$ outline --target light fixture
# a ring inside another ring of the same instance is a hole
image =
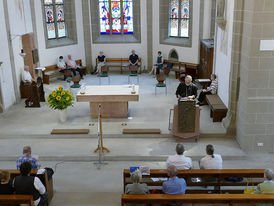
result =
[[[20,50],[22,51],[18,54],[23,58],[27,57],[26,56],[26,52],[25,54],[23,49]]]
[[[0,68],[3,63],[2,60],[0,63]]]

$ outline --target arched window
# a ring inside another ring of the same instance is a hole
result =
[[[47,32],[47,39],[58,39],[63,37],[67,37],[66,24],[65,20],[64,7],[64,1],[66,0],[43,0],[44,6],[45,19]]]
[[[189,13],[190,4],[189,0],[170,0],[169,3],[169,36],[172,37],[183,37],[188,38],[189,36]]]
[[[98,0],[99,6],[100,29],[100,34],[133,34],[134,29],[133,26],[133,0]]]

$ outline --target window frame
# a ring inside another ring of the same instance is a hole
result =
[[[168,36],[171,38],[190,38],[190,2],[191,4],[190,0],[188,0],[189,6],[188,8],[189,12],[188,18],[186,18],[182,17],[182,11],[181,13],[182,7],[182,1],[184,0],[178,0],[178,18],[172,18],[171,17],[171,0],[169,0],[169,21]],[[176,36],[172,36],[171,33],[171,21],[175,19],[175,20],[177,19],[178,21],[178,35]],[[181,29],[182,25],[181,24],[183,20],[187,20],[188,24],[188,36],[181,36]]]
[[[52,4],[45,4],[45,2],[46,1],[42,0],[43,10],[45,22],[45,26],[47,38],[47,40],[57,40],[65,38],[69,37],[68,36],[68,34],[66,22],[65,2],[65,0],[63,0],[63,2],[62,4],[54,2],[56,1],[54,0],[52,0]],[[48,33],[48,27],[47,27],[50,22],[47,22],[46,15],[46,6],[52,6],[53,8],[54,23],[55,31],[55,38],[49,38]],[[64,16],[64,20],[62,21],[57,21],[56,7],[58,7],[55,5],[62,5],[63,7]],[[65,25],[65,36],[59,37],[58,32],[58,24],[59,22],[63,22]]]
[[[132,10],[133,28],[133,32],[128,33],[124,33],[124,23],[123,8],[123,4],[125,0],[119,0],[120,8],[120,12],[121,32],[117,33],[113,33],[112,25],[112,16],[111,3],[116,1],[110,0],[108,0],[109,8],[109,28],[110,32],[108,33],[102,33],[101,31],[101,27],[100,22],[101,24],[100,11],[100,7],[99,5],[102,0],[98,0],[98,4],[99,26],[100,24],[99,29],[100,35],[133,35],[135,30],[134,27],[134,4],[133,0],[132,1]]]

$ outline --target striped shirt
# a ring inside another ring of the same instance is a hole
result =
[[[213,80],[210,85],[210,90],[212,94],[217,94],[218,85],[218,81],[217,80]]]
[[[23,162],[27,162],[31,163],[32,167],[32,169],[39,169],[38,160],[30,155],[24,155],[18,159],[17,162],[17,170],[19,170],[21,165]]]

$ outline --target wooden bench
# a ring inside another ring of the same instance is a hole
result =
[[[50,78],[62,76],[64,75],[63,73],[59,72],[59,70],[56,64],[54,65],[53,65],[45,67],[45,70],[42,72],[43,76],[43,81],[45,84],[49,84],[50,82]],[[80,58],[79,60],[75,60],[76,64],[80,66],[82,70],[84,76],[85,74],[86,76],[87,71],[86,73],[86,67],[84,66],[82,66],[82,61]]]
[[[253,205],[256,203],[274,203],[274,195],[266,194],[184,194],[178,195],[158,194],[136,195],[127,194],[123,194],[121,200],[121,206],[125,206],[129,203],[148,204],[184,204],[186,203],[191,204],[195,203],[196,204],[225,204],[231,206],[235,204],[242,204]]]
[[[161,134],[161,130],[159,129],[123,129],[123,134]]]
[[[54,194],[53,185],[53,179],[49,180],[48,179],[47,173],[46,170],[43,174],[39,174],[37,175],[37,170],[32,170],[31,172],[31,176],[37,176],[39,178],[45,187],[47,192],[49,193],[48,205],[49,205],[52,199]],[[10,178],[13,179],[17,176],[20,175],[20,171],[18,170],[8,170],[10,174]],[[1,169],[0,172],[2,171]]]
[[[260,183],[264,181],[264,169],[232,169],[210,170],[206,170],[195,169],[191,170],[179,170],[177,177],[185,179],[187,186],[186,194],[209,193],[235,193],[237,194],[242,193],[250,177],[252,181],[250,183],[255,186]],[[150,190],[155,189],[161,192],[163,181],[154,182],[151,178],[167,178],[167,169],[150,169],[150,175],[143,175],[142,182],[147,184]],[[123,179],[124,193],[127,184],[131,184],[130,177],[130,173],[129,169],[124,169],[123,174]],[[241,177],[245,179],[241,182],[230,182],[225,179],[230,177]],[[208,181],[195,182],[192,181],[192,178],[197,178],[197,177]],[[209,186],[206,189],[205,186]],[[210,182],[209,180],[214,180]]]
[[[226,117],[227,112],[228,110],[227,108],[220,98],[217,94],[213,95],[206,95],[206,100],[210,108],[210,117],[214,118],[213,119],[213,122],[221,122],[224,117]]]
[[[106,58],[106,65],[108,68],[112,67],[116,67],[120,68],[120,72],[121,74],[123,73],[123,69],[125,68],[129,68],[129,58]],[[142,60],[143,59],[139,58],[139,65],[141,69],[142,67]],[[96,58],[96,69],[97,67],[97,62],[98,62]],[[140,68],[140,74],[141,72],[142,68],[141,70]]]
[[[33,196],[31,195],[0,195],[0,205],[13,205],[22,204],[26,204],[30,206],[34,206]]]

